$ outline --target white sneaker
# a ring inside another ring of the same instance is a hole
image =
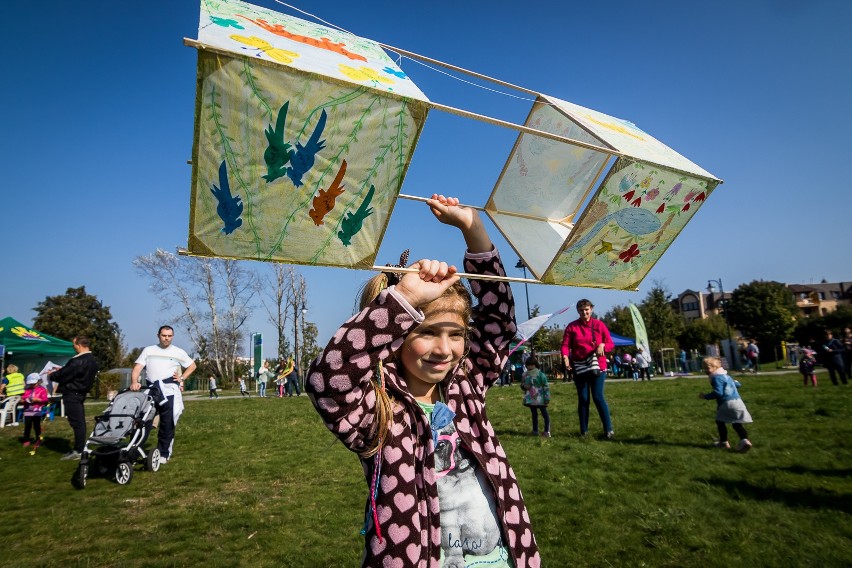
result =
[[[717,441],[714,444],[716,448],[721,449],[730,449],[730,445],[728,441],[723,442]]]
[[[737,451],[741,453],[745,453],[749,451],[752,447],[752,443],[747,439],[742,439],[737,446]]]
[[[169,459],[170,458],[160,457],[159,460],[159,465],[164,465],[168,463]]]

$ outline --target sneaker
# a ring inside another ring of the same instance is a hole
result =
[[[608,440],[613,440],[615,436],[614,431],[610,431],[605,434],[605,438]]]
[[[752,443],[747,439],[742,439],[737,446],[737,452],[744,453],[748,452],[752,447]]]
[[[32,443],[28,440],[23,442],[22,446],[25,448],[29,447],[31,444]]]
[[[730,449],[730,445],[728,441],[720,442],[721,441],[716,441],[713,446],[719,449]]]
[[[159,465],[162,465],[160,466],[167,464],[169,460],[169,458],[164,457],[160,457],[159,460]]]
[[[551,438],[551,433],[549,432],[543,432],[541,435],[542,437],[547,438]]]
[[[60,458],[62,460],[67,460],[65,461],[72,460],[80,460],[81,456],[80,452],[79,452],[72,450],[72,451],[67,453]]]

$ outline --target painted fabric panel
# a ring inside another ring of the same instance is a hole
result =
[[[388,97],[360,85],[340,83],[314,74],[298,73],[251,58],[232,58],[205,51],[199,51],[196,130],[189,247],[191,254],[349,267],[367,267],[373,263],[427,112],[421,103]]]
[[[618,160],[585,210],[580,220],[543,281],[550,283],[570,283],[570,285],[629,290],[635,289],[719,182],[689,176],[651,165],[622,158]]]

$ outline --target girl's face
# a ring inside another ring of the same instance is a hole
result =
[[[442,310],[427,314],[424,321],[406,337],[401,349],[400,357],[402,365],[402,373],[411,394],[416,398],[431,395],[434,385],[444,380],[449,372],[454,369],[464,354],[466,346],[466,327],[461,315],[455,312]]]

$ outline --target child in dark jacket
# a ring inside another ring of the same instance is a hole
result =
[[[799,370],[803,377],[803,386],[808,386],[809,381],[813,387],[817,387],[817,380],[815,372],[816,360],[814,356],[815,352],[810,349],[804,349],[803,352],[802,357],[799,363]]]
[[[548,380],[546,376],[538,367],[538,363],[535,357],[530,356],[525,363],[527,369],[523,376],[522,388],[525,393],[523,399],[523,404],[531,409],[532,417],[532,431],[533,435],[539,435],[538,413],[540,412],[544,420],[544,431],[540,434],[544,437],[551,437],[550,426],[550,419],[547,408],[550,401],[550,390]]]
[[[719,435],[719,440],[714,444],[719,449],[730,449],[728,438],[727,424],[730,423],[740,438],[737,451],[744,453],[751,449],[752,445],[743,424],[753,421],[737,390],[741,385],[727,374],[726,370],[722,368],[720,359],[715,357],[704,357],[703,362],[703,367],[709,378],[713,390],[707,394],[700,393],[698,398],[706,400],[716,400],[717,404],[716,422]]]
[[[486,279],[471,280],[470,287],[479,304],[474,307],[469,293],[459,281],[456,268],[444,262],[422,259],[411,266],[416,272],[393,273],[393,266],[367,283],[361,298],[361,311],[343,324],[311,367],[305,388],[327,427],[351,450],[360,456],[368,488],[362,566],[394,566],[453,567],[477,564],[521,568],[540,566],[540,558],[527,511],[513,471],[484,409],[487,390],[497,381],[507,359],[509,343],[516,332],[513,298],[508,283]],[[455,198],[434,195],[427,202],[438,221],[459,228],[467,244],[465,271],[483,275],[504,276],[504,268],[476,210],[460,206]]]

